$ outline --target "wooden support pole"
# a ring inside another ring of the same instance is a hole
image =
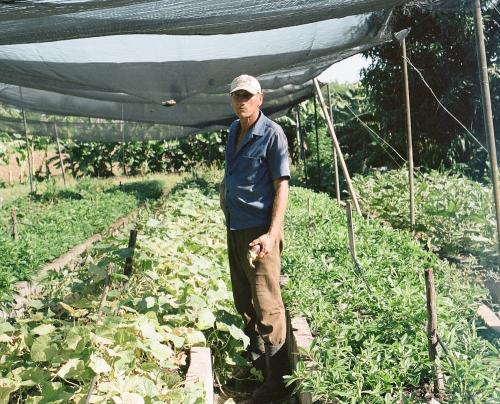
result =
[[[426,298],[427,312],[428,316],[427,331],[429,347],[429,356],[430,360],[433,364],[434,377],[434,394],[440,399],[444,398],[444,380],[439,363],[439,353],[437,347],[439,343],[439,340],[437,328],[437,320],[436,297],[434,277],[432,269],[425,269]]]
[[[475,0],[473,8],[474,18],[474,24],[476,40],[476,50],[479,69],[479,74],[485,128],[487,136],[491,170],[491,177],[493,189],[497,227],[497,236],[498,250],[500,253],[500,194],[498,178],[498,168],[495,139],[491,101],[487,65],[486,52],[484,42],[484,31],[483,22],[480,5],[480,0]]]
[[[66,187],[66,182],[64,165],[62,155],[59,137],[58,134],[58,129],[57,124],[58,123],[54,122],[54,129],[56,138],[58,153],[61,170],[63,181],[64,187]]]
[[[335,188],[335,192],[337,203],[340,204],[340,187],[338,171],[338,160],[337,153],[335,147],[335,146],[332,142],[333,156],[334,168]],[[331,85],[327,84],[327,89],[328,99],[330,118],[333,122],[333,108],[330,90],[330,86]]]
[[[298,104],[296,108],[297,126],[297,135],[299,140],[300,154],[301,157],[303,161],[304,167],[305,185],[308,186],[307,160],[306,156],[305,147],[305,143],[302,128],[300,116],[299,106]]]
[[[350,250],[353,261],[356,262],[357,260],[356,249],[354,233],[354,228],[352,218],[352,211],[350,201],[346,201],[346,207],[345,205],[346,213],[347,223],[349,242]]]
[[[318,179],[317,183],[318,189],[318,191],[321,187],[321,167],[320,162],[319,141],[318,124],[317,103],[316,96],[313,97],[314,105],[314,119],[315,127],[316,149],[317,171]]]
[[[126,148],[124,136],[124,107],[122,102],[121,109],[121,123],[120,123],[122,139],[122,161],[123,175],[127,177],[126,157]]]
[[[34,191],[33,186],[32,173],[32,169],[31,165],[32,161],[30,157],[30,146],[27,125],[26,114],[25,114],[23,98],[22,91],[21,87],[19,87],[20,99],[21,103],[23,120],[25,136],[26,146],[27,152],[28,168],[29,174],[30,192],[33,193]]]
[[[15,208],[12,208],[11,211],[12,225],[11,236],[13,240],[17,240],[18,236],[17,229],[17,217]]]
[[[125,275],[130,278],[132,274],[133,264],[133,258],[137,237],[137,230],[133,229],[134,230],[130,230],[129,240],[128,247],[130,254],[126,259],[124,270],[124,275]]]
[[[323,113],[335,147],[346,182],[347,183],[350,195],[357,213],[361,215],[361,211],[358,202],[357,198],[347,167],[343,158],[339,143],[338,142],[333,125],[332,120],[329,115],[323,96],[319,87],[319,83],[315,77],[313,81],[315,88]]]
[[[407,147],[408,161],[409,198],[410,212],[410,228],[413,233],[415,226],[415,207],[414,184],[414,168],[412,144],[411,112],[410,105],[409,87],[407,63],[406,42],[405,36],[400,43],[401,43],[403,58],[404,89],[405,96],[406,116]]]
[[[99,317],[102,315],[102,310],[106,302],[107,296],[109,292],[111,281],[111,275],[112,267],[110,263],[106,268],[106,274],[105,283],[98,308],[98,312],[97,313]]]

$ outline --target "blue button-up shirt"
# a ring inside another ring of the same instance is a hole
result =
[[[231,124],[229,131],[225,159],[225,207],[226,223],[230,230],[234,230],[269,226],[271,222],[272,210],[275,194],[273,181],[281,177],[290,178],[290,173],[288,157],[288,145],[286,137],[281,127],[260,112],[260,116],[254,125],[246,133],[238,151],[236,151],[237,138],[240,125],[239,119]]]

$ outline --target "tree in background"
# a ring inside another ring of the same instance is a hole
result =
[[[410,27],[411,32],[406,41],[408,58],[421,72],[439,100],[486,146],[481,104],[473,20],[471,10],[455,11],[451,13],[431,13],[418,8],[402,8],[393,15],[393,28],[395,32]],[[413,141],[415,163],[429,168],[452,167],[460,166],[468,175],[480,180],[488,175],[488,156],[459,124],[442,109],[414,70],[409,65],[410,87],[410,98],[412,117]],[[403,90],[402,59],[401,49],[398,43],[392,42],[364,52],[374,61],[363,72],[362,84],[366,89],[373,111],[379,122],[384,138],[406,157],[405,112]],[[500,13],[496,7],[483,13],[485,27],[486,47],[490,76],[490,85],[497,138],[500,138],[499,110],[500,99]]]

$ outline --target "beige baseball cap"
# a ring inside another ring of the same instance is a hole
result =
[[[236,91],[240,90],[244,90],[248,92],[253,95],[258,93],[262,93],[262,90],[260,84],[256,78],[247,74],[243,74],[233,79],[230,90],[230,94]]]

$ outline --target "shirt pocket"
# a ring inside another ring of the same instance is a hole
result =
[[[244,155],[240,157],[239,177],[243,179],[242,180],[248,184],[254,184],[258,176],[258,173],[261,167],[262,160],[261,157],[247,156]]]

